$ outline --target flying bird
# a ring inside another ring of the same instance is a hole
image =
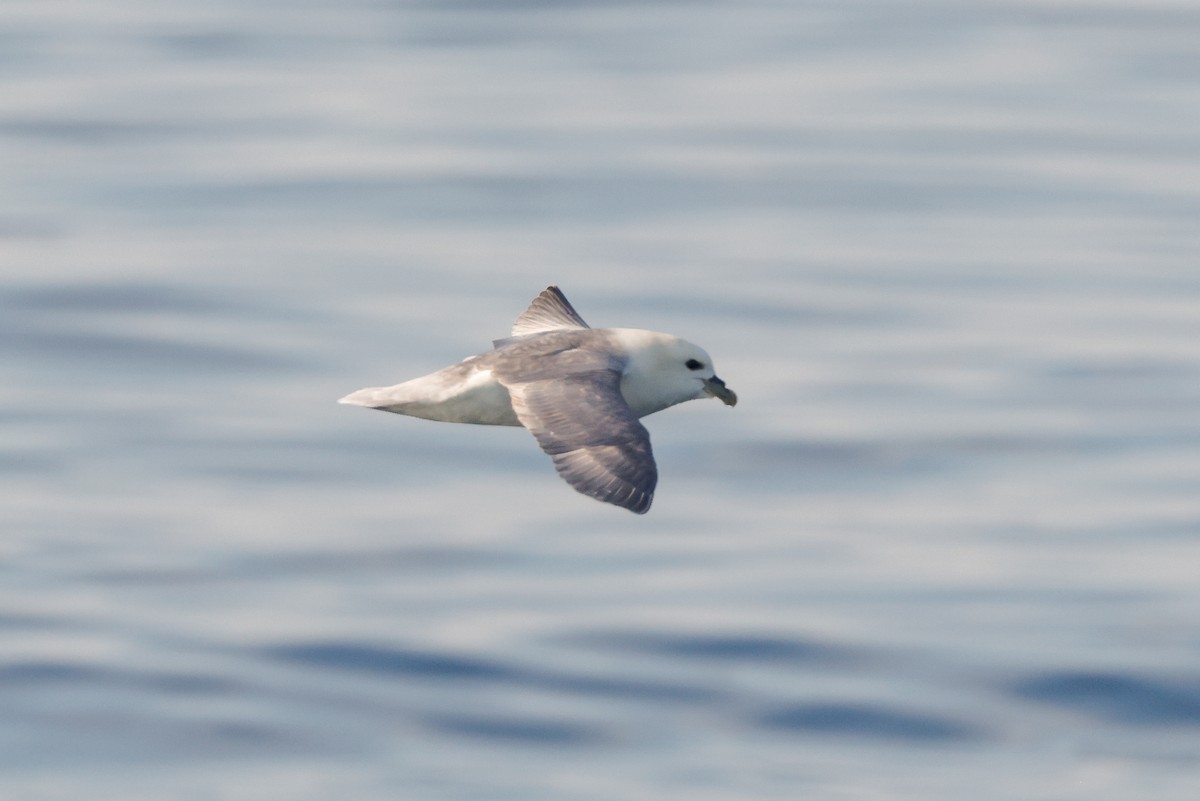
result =
[[[515,322],[510,337],[494,341],[493,349],[428,375],[392,386],[361,389],[340,399],[340,403],[363,406],[436,421],[491,425],[525,426],[552,460],[560,476],[578,492],[639,514],[649,511],[658,479],[648,431],[638,419],[688,400],[715,397],[732,407],[738,398],[715,373],[712,360],[702,348],[672,335],[640,329],[590,329],[557,287],[552,285],[537,296]]]

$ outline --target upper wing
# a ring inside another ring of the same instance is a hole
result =
[[[597,346],[604,338],[596,332],[565,331],[516,342],[494,353],[493,373],[508,390],[518,418],[533,434],[543,450],[550,455],[559,474],[580,493],[642,514],[649,510],[658,477],[648,434],[620,393],[621,360],[605,348]]]
[[[537,296],[523,313],[518,317],[513,326],[511,336],[515,337],[552,330],[589,328],[556,286],[550,286]]]

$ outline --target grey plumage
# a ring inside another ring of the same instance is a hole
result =
[[[641,514],[650,509],[658,478],[648,432],[638,418],[690,399],[713,396],[732,406],[738,398],[713,372],[710,358],[701,348],[671,335],[637,329],[590,329],[556,286],[544,290],[515,322],[510,337],[494,341],[494,349],[420,378],[389,387],[361,389],[340,401],[433,420],[492,425],[524,425],[551,458],[559,474],[578,492]]]
[[[508,390],[519,421],[533,434],[542,450],[551,456],[558,474],[580,493],[642,514],[649,509],[658,480],[648,432],[621,395],[619,382],[627,360],[616,355],[602,332],[566,330],[536,334],[488,354],[497,378]]]

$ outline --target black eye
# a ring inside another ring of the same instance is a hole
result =
[[[702,368],[703,364],[699,361],[695,359],[689,359],[685,362],[685,366],[690,370],[697,370]]]

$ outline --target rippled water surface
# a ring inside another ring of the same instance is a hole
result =
[[[175,800],[471,799],[537,801],[811,799],[1194,800],[1200,777],[1200,8],[1189,2],[546,3],[540,2],[7,2],[0,11],[0,741],[0,794],[4,799]],[[419,376],[488,347],[540,289],[558,283],[592,325],[665,329],[705,345],[741,404],[690,403],[648,419],[662,476],[654,509],[642,518],[572,493],[523,430],[434,424],[335,405],[348,390]]]

